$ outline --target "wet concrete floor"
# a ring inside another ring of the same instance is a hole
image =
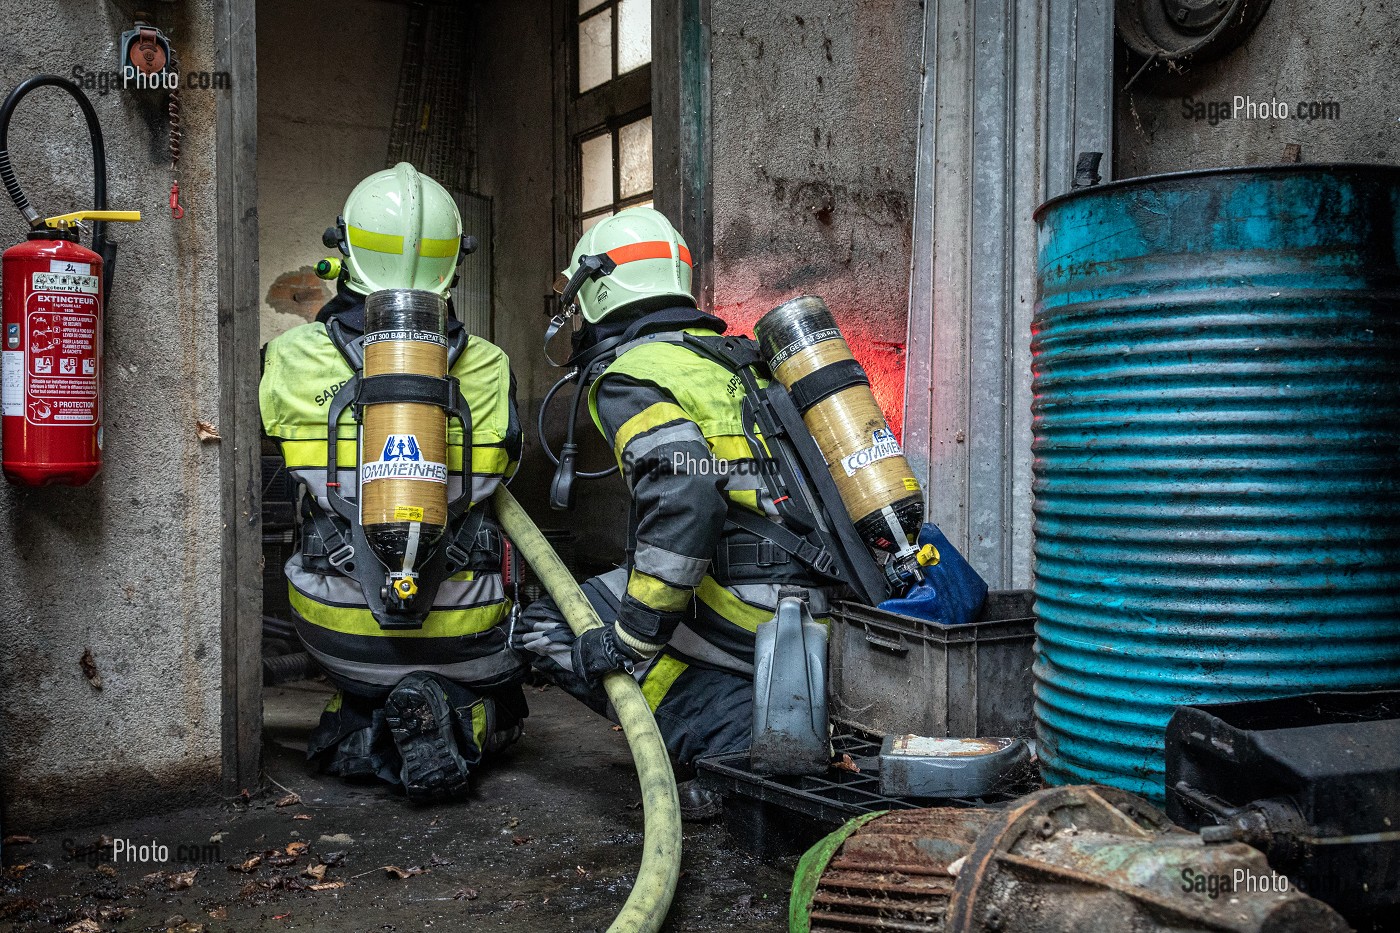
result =
[[[640,854],[643,824],[637,782],[625,741],[610,725],[558,690],[526,688],[532,709],[523,741],[482,773],[468,803],[420,808],[377,786],[354,786],[311,772],[303,761],[304,741],[330,691],[323,683],[309,682],[268,689],[265,703],[266,773],[280,787],[254,798],[119,822],[36,834],[36,842],[6,845],[0,891],[0,930],[136,931],[339,931],[502,930],[547,932],[605,930],[630,889]],[[739,850],[718,824],[685,824],[682,876],[667,931],[785,931],[790,865],[763,863]],[[115,852],[116,843],[166,847],[168,861],[149,860],[161,852]],[[83,851],[105,837],[115,845]],[[301,802],[275,806],[290,792]],[[23,827],[5,827],[8,834],[24,834]]]

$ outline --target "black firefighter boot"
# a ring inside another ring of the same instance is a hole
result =
[[[443,688],[431,675],[424,672],[415,672],[403,678],[390,694],[384,706],[385,717],[402,761],[400,778],[410,802],[421,803],[458,799],[465,796],[469,788],[468,778],[470,768],[459,752],[455,736],[451,705]]]

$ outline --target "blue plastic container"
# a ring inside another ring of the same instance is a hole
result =
[[[1050,783],[1100,782],[1163,800],[1165,727],[1174,707],[1320,691],[1400,687],[1400,167],[1288,165],[1172,174],[1108,184],[1053,199],[1038,210],[1040,294],[1032,333],[1037,638],[1036,717],[1042,771]]]

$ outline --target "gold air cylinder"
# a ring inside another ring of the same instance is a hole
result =
[[[897,553],[907,550],[923,521],[924,494],[870,389],[867,375],[854,358],[824,301],[816,296],[801,296],[772,309],[754,325],[760,351],[776,379],[788,390],[824,458],[845,507],[863,540],[872,548]]]
[[[362,415],[359,495],[361,523],[368,543],[392,576],[406,578],[394,587],[402,597],[411,597],[417,588],[412,582],[416,568],[444,532],[447,520],[447,415],[443,408],[427,403],[390,401],[367,404]],[[440,378],[446,375],[448,359],[446,299],[432,292],[408,289],[388,289],[372,293],[366,298],[363,379],[392,374],[412,374]]]

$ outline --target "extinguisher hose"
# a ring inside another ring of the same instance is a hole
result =
[[[26,79],[13,89],[0,106],[0,181],[30,227],[36,229],[43,225],[43,217],[29,202],[20,185],[11,163],[8,148],[9,125],[15,108],[24,97],[37,88],[48,86],[62,88],[75,99],[85,119],[89,133],[94,167],[94,210],[107,210],[107,181],[104,142],[97,115],[90,101],[77,84],[61,75],[39,74]],[[115,244],[106,241],[104,221],[95,221],[93,227],[92,247],[104,260],[104,294],[109,294],[115,259]]]

